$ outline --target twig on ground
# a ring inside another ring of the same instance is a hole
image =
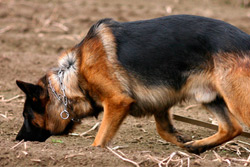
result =
[[[155,157],[154,157],[150,155],[146,155],[147,159],[153,160],[152,161],[157,163],[158,165],[161,161],[160,160]],[[143,160],[141,163],[144,162]]]
[[[145,129],[141,128],[139,129],[145,133],[147,132]]]
[[[224,149],[230,151],[234,151],[239,157],[241,154],[240,148],[241,149],[242,149],[249,153],[250,151],[250,149],[246,147],[249,146],[250,146],[250,144],[246,142],[238,140],[236,141],[230,141],[226,143],[222,146],[221,145],[220,149]],[[227,162],[229,167],[230,165],[231,167],[231,163],[233,162],[238,163],[244,163],[244,166],[248,166],[250,163],[250,154],[249,157],[246,159],[230,158],[217,157],[218,154],[214,151],[214,153],[217,158],[216,160],[215,158],[215,161],[218,160],[221,162]]]
[[[31,161],[36,162],[41,162],[41,160],[39,159],[31,159]]]
[[[176,162],[177,162],[177,166],[176,164],[177,167],[180,163],[182,167],[184,163],[184,160],[187,160],[187,166],[189,167],[190,165],[190,158],[191,156],[186,153],[179,151],[176,152],[174,152],[168,157],[159,162],[158,165],[160,167],[162,167],[162,165],[166,166],[170,166],[169,165],[171,161]],[[180,158],[176,159],[173,159],[177,154]]]
[[[200,159],[204,160],[207,156],[207,154],[206,154],[202,157],[198,155],[194,154],[193,153],[194,156]]]
[[[237,140],[237,142],[250,146],[250,143],[245,142],[240,140]]]
[[[185,160],[186,162],[187,160],[187,166],[189,167],[190,165],[190,160],[191,156],[189,154],[179,151],[171,153],[168,157],[162,160],[159,160],[162,158],[157,158],[150,155],[146,155],[147,160],[149,160],[149,159],[158,164],[158,167],[169,166],[183,166]],[[180,157],[177,157],[179,158],[173,159],[176,155]],[[171,164],[171,162],[175,162],[177,164]],[[145,160],[139,163],[140,164],[142,163],[145,162]],[[198,158],[205,159],[203,158],[198,156]]]
[[[190,166],[190,158],[187,158],[187,161],[188,167]]]
[[[118,150],[116,151],[119,152],[122,156],[127,157],[127,155],[125,155],[122,151]]]
[[[5,102],[6,103],[19,98],[22,97],[24,97],[24,95],[17,95],[9,99],[6,99],[6,101],[2,95],[1,98],[0,102]]]
[[[161,139],[157,140],[159,142],[163,144],[169,143],[167,141],[163,140],[159,140]]]
[[[220,155],[214,151],[213,152],[216,158],[214,161],[218,161],[217,160],[220,162],[224,162],[223,161]]]
[[[223,158],[220,156],[214,151],[213,151],[217,159],[213,160],[215,161],[219,160],[221,162],[225,162],[229,165],[227,166],[231,166],[232,163],[230,162],[236,162],[245,163],[244,166],[248,166],[246,165],[250,164],[250,154],[248,158],[249,159],[244,159],[230,158]]]
[[[194,105],[190,105],[185,108],[185,110],[188,110],[195,107],[199,106],[199,104],[192,104]]]
[[[10,26],[6,26],[5,28],[0,29],[0,34],[4,33],[12,29],[12,26],[8,25]]]
[[[48,147],[49,144],[47,144],[49,143],[45,144],[43,148],[42,147],[41,151],[45,151]]]
[[[165,164],[165,166],[168,166],[170,162],[176,154],[178,152],[174,152],[172,153],[171,153],[169,157],[163,160],[159,163],[159,167],[161,167],[161,164],[164,164],[165,161],[167,161]]]
[[[81,39],[78,35],[74,35],[70,34],[72,35],[61,35],[56,38],[60,40],[61,39],[65,40],[65,39],[73,41],[77,41]]]
[[[51,14],[44,22],[43,27],[46,27],[51,24],[52,20],[55,19],[56,19],[57,6],[56,8],[55,6]]]
[[[116,150],[126,148],[128,148],[128,146],[116,146],[112,148],[112,150]]]
[[[246,165],[250,164],[250,153],[246,163],[245,162],[244,166],[248,166]]]
[[[113,150],[111,149],[113,148],[107,147],[106,148],[118,157],[124,161],[131,163],[137,167],[139,167],[139,164],[129,159],[125,158],[119,154],[117,153]]]
[[[7,116],[3,114],[0,114],[0,116],[1,116],[7,119]]]
[[[190,155],[186,153],[179,151],[178,150],[177,154],[188,157],[190,157]]]
[[[24,140],[21,140],[21,141],[9,149],[11,149],[12,150],[24,142]]]
[[[226,143],[222,146],[221,145],[220,149],[224,149],[229,151],[233,151],[237,153],[236,154],[239,156],[241,155],[241,151],[240,150],[242,149],[246,151],[246,152],[250,152],[250,149],[245,146],[245,145],[249,146],[250,144],[246,142],[241,141],[237,140],[239,141],[230,141]]]
[[[63,27],[64,26],[60,25],[59,26],[57,25],[61,23],[55,24],[54,21],[55,20],[58,18],[57,10],[58,12],[58,7],[56,7],[58,6],[54,7],[51,13],[48,17],[48,18],[44,20],[44,19],[39,20],[39,22],[40,22],[42,26],[35,30],[37,33],[44,32],[55,32],[55,30],[50,28],[52,27],[50,26],[53,26],[54,24],[54,26],[64,30],[65,32],[65,27],[67,26]]]
[[[250,149],[246,148],[246,147],[239,143],[238,144],[239,146],[245,150],[250,153]]]
[[[75,133],[69,133],[70,136],[79,136],[81,134]]]
[[[228,166],[231,166],[231,161],[228,159],[224,159],[223,161],[228,163]]]
[[[249,163],[249,161],[245,159],[241,159],[233,158],[227,158],[230,160],[236,162]]]
[[[28,156],[28,152],[24,151],[21,152],[26,156],[27,154]]]
[[[97,122],[92,128],[87,131],[80,134],[80,136],[83,136],[90,132],[94,130],[99,126],[100,122]]]
[[[69,28],[63,24],[61,23],[57,23],[59,22],[52,24],[57,27],[66,32],[70,31],[69,30]]]
[[[27,142],[24,142],[24,148],[26,151],[27,147]]]

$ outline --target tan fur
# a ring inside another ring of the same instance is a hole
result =
[[[122,87],[121,88],[121,89],[129,94],[131,94],[131,89],[130,84],[131,86],[130,80],[131,82],[130,77],[123,67],[120,66],[120,64],[117,59],[116,48],[116,44],[114,35],[112,33],[111,29],[107,27],[106,26],[105,24],[101,24],[98,28],[98,36],[100,39],[107,58],[106,59],[106,64],[109,71],[109,75],[110,75],[117,80]]]
[[[35,113],[34,114],[34,120],[33,118],[32,122],[36,127],[45,128],[43,129],[47,128],[45,126],[45,121],[42,115]]]
[[[224,98],[228,106],[231,113],[238,119],[243,121],[246,125],[250,126],[250,118],[249,120],[250,113],[250,109],[249,111],[250,105],[250,78],[250,59],[248,55],[242,54],[243,55],[237,54],[228,54],[222,53],[215,61],[215,75],[216,85]]]
[[[65,128],[69,122],[70,121],[69,119],[65,120],[60,117],[60,112],[64,110],[64,106],[55,98],[51,91],[50,93],[50,99],[46,106],[46,116],[45,114],[46,122],[46,130],[48,130],[55,134],[63,132]]]
[[[213,83],[212,76],[211,72],[207,71],[199,74],[190,75],[184,87],[182,88],[181,93],[181,94],[185,94],[187,97],[195,100],[200,103],[208,103],[212,101],[216,98],[217,94],[217,91]]]
[[[85,89],[89,90],[90,95],[92,96],[104,106],[104,114],[102,123],[98,132],[95,140],[93,144],[95,146],[104,146],[110,141],[117,131],[119,126],[128,113],[130,106],[134,101],[127,95],[123,93],[123,90],[117,78],[112,73],[113,70],[107,59],[107,52],[101,38],[94,38],[85,42],[85,44],[82,49],[83,56],[82,61],[80,67],[80,72],[84,78],[87,83]]]

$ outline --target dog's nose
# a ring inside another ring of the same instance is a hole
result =
[[[24,139],[19,135],[17,135],[15,140],[16,140],[20,141]]]

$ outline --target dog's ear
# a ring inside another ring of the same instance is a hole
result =
[[[27,83],[22,81],[16,80],[16,83],[19,88],[28,96],[32,97],[39,98],[40,95],[43,90],[43,88],[41,86],[32,84],[31,83]]]

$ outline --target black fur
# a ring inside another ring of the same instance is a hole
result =
[[[225,22],[209,18],[187,15],[173,15],[149,20],[121,23],[108,19],[100,21],[110,26],[114,34],[117,45],[117,51],[118,59],[123,66],[130,72],[132,72],[147,85],[168,85],[178,90],[185,82],[189,73],[196,71],[201,71],[206,67],[207,61],[211,61],[211,56],[219,52],[229,52],[250,51],[250,36],[237,28]],[[99,25],[100,23],[95,24]]]

